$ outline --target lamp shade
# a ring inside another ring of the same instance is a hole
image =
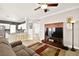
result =
[[[69,24],[74,23],[75,23],[75,19],[74,21],[73,17],[69,17],[67,20],[67,23],[71,23]]]

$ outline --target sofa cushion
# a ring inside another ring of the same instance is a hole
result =
[[[30,48],[26,47],[23,49],[28,52],[30,55],[35,55],[33,54],[39,55],[37,53]]]
[[[23,43],[20,41],[18,41],[16,42],[11,43],[12,49],[13,47],[13,50],[16,54],[18,56],[38,56],[38,54],[32,50],[32,49],[27,47],[21,44]]]
[[[18,51],[24,48],[21,47],[24,45],[19,45],[15,47],[13,47],[13,51],[17,52]]]
[[[22,50],[16,52],[16,55],[19,56],[30,56],[24,49],[20,49]]]
[[[0,46],[0,56],[15,56],[16,55],[10,46],[7,45],[3,43],[1,43]]]
[[[9,43],[5,38],[1,37],[0,38],[0,43],[3,43],[9,45]]]
[[[20,41],[17,41],[10,43],[12,47],[15,47],[19,45],[22,45],[22,42]]]

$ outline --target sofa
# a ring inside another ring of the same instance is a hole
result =
[[[0,38],[0,56],[16,56],[15,52],[13,51],[11,46],[5,38],[1,37]]]
[[[0,56],[39,56],[37,53],[30,48],[27,47],[23,45],[21,41],[18,41],[10,43],[4,38],[0,37]]]

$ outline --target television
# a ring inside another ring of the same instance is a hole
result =
[[[63,38],[63,28],[55,28],[55,31],[51,34],[53,38],[54,37],[59,38]]]
[[[52,37],[59,38],[63,38],[63,28],[46,28],[46,30],[45,35],[49,37],[50,38],[54,38]]]

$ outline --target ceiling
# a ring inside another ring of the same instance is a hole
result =
[[[64,10],[71,8],[73,8],[79,6],[79,4],[77,3],[59,3],[59,4],[55,9],[54,7],[48,8],[51,10],[46,13],[41,9],[40,9],[36,11],[33,10],[39,6],[41,5],[34,3],[0,3],[0,20],[4,20],[17,22],[21,22],[25,20],[25,16],[28,20],[28,18],[34,20],[35,19],[39,19],[39,18],[44,16],[49,15],[52,13],[54,13]]]

